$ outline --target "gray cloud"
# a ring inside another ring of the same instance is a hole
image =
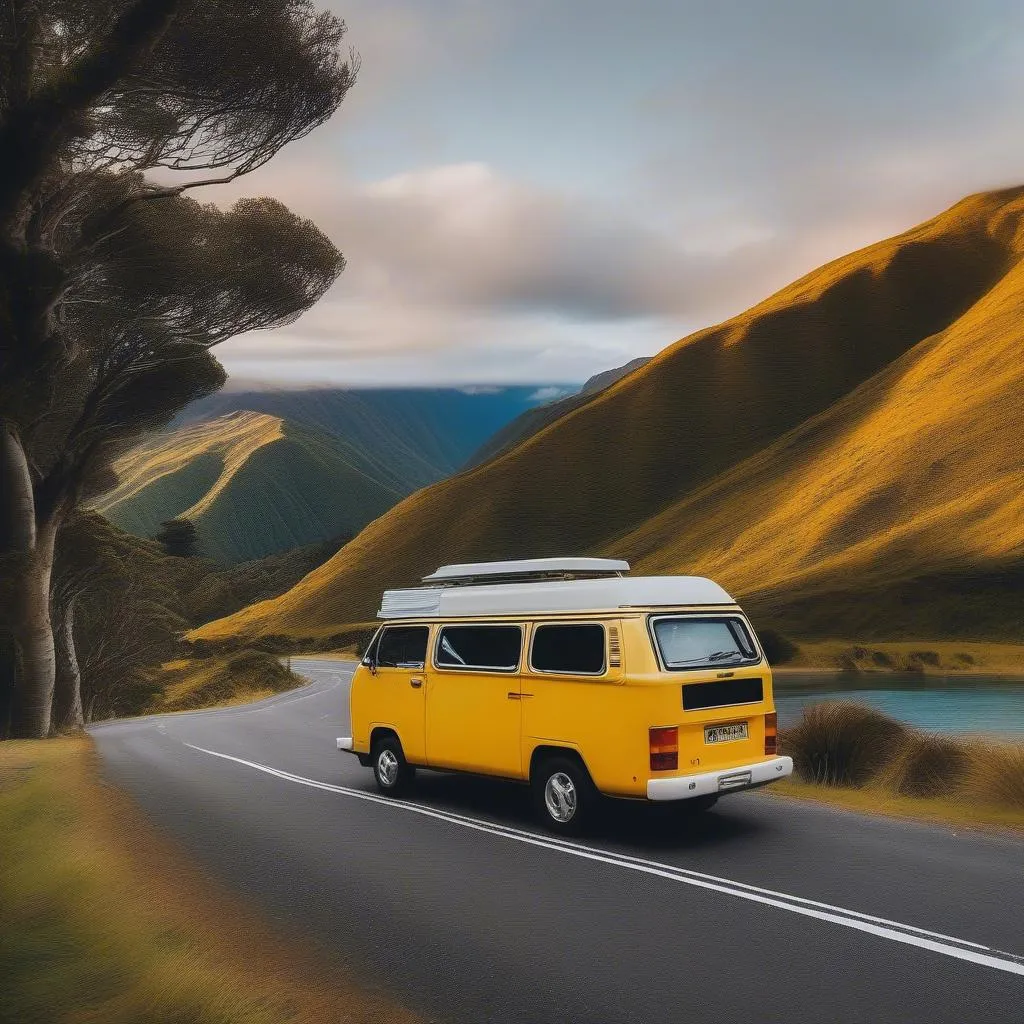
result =
[[[349,22],[351,42],[363,53],[363,78],[335,121],[217,199],[268,191],[317,221],[346,252],[350,267],[324,301],[288,331],[232,341],[222,352],[233,372],[353,380],[574,380],[662,347],[688,331],[739,311],[812,267],[931,215],[971,191],[1024,181],[1024,6],[1002,0],[823,3],[818,0],[638,1],[628,6],[609,0],[522,0],[514,6],[486,0],[357,0],[332,4]]]

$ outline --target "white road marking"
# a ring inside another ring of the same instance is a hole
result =
[[[186,743],[186,747],[249,767],[289,782],[370,802],[440,820],[469,829],[588,860],[634,871],[705,889],[868,933],[886,939],[1024,977],[1024,957],[950,936],[820,902],[693,871],[673,865],[611,852],[490,822],[303,777],[228,754]]]

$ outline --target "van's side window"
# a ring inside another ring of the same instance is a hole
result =
[[[518,668],[522,643],[522,632],[519,626],[496,625],[446,626],[440,630],[435,657],[438,667],[457,669],[481,669],[495,671],[513,671]]]
[[[602,674],[605,669],[605,630],[601,624],[592,624],[540,625],[534,630],[531,658],[531,665],[534,671],[573,674]]]
[[[377,643],[377,664],[381,667],[390,667],[423,669],[425,661],[429,630],[427,626],[404,626],[400,627],[386,627]]]

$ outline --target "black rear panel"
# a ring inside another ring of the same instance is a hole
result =
[[[683,685],[682,690],[683,710],[696,710],[745,704],[758,703],[763,700],[763,682],[761,678],[735,678]]]

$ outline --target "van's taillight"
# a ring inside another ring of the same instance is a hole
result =
[[[678,727],[658,727],[649,729],[650,763],[650,770],[655,771],[678,770]]]
[[[765,755],[776,755],[779,749],[777,729],[777,713],[770,713],[765,715]]]

